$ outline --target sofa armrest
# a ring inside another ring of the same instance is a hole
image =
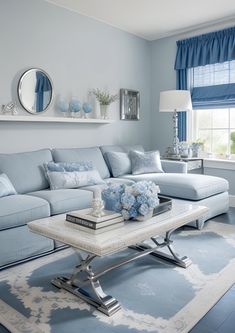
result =
[[[178,161],[165,160],[161,160],[162,167],[164,172],[171,173],[187,173],[187,164],[186,162]]]

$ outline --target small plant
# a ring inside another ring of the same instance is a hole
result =
[[[235,132],[231,132],[231,133],[230,137],[232,142],[231,145],[231,154],[235,154]]]
[[[195,144],[203,146],[205,142],[205,141],[199,138],[197,139],[196,140],[191,143],[194,144]]]
[[[93,93],[101,105],[109,105],[118,99],[118,95],[112,95],[108,93],[110,92],[99,90],[101,89],[96,88],[91,91],[91,93]]]

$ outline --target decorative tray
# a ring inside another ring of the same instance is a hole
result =
[[[153,212],[153,216],[155,216],[168,211],[172,209],[172,200],[171,198],[160,195],[158,195],[160,204],[155,208]]]

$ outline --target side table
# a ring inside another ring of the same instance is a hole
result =
[[[187,169],[188,173],[201,174],[203,174],[203,159],[198,157],[184,158],[183,157],[177,158],[166,157],[162,157],[162,159],[167,160],[178,161],[182,161],[187,163]]]

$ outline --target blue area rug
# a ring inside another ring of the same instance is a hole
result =
[[[161,262],[149,256],[123,266],[107,274],[100,280],[105,292],[115,297],[122,304],[122,310],[111,317],[107,317],[79,299],[67,292],[56,288],[49,282],[58,275],[69,275],[77,262],[77,257],[70,248],[48,256],[0,272],[0,321],[11,333],[91,333],[145,333],[149,332],[164,333],[188,332],[235,282],[235,226],[213,222],[208,222],[202,231],[186,228],[173,236],[175,240],[175,247],[180,254],[188,255],[193,262],[191,266],[185,269]],[[97,261],[97,267],[104,266],[112,260],[117,260],[133,250],[128,249],[120,253]],[[0,332],[8,333],[6,329],[0,326]]]

